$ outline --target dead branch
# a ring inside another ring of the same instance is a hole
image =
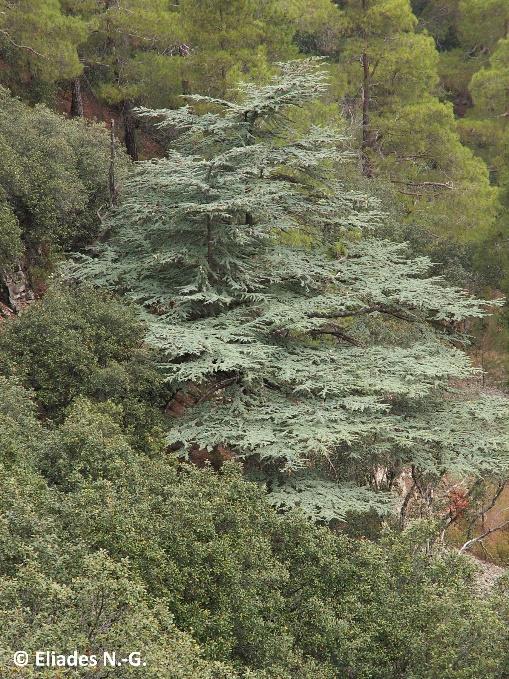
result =
[[[4,29],[0,29],[0,34],[4,36],[8,42],[17,48],[22,49],[28,51],[37,56],[44,59],[48,59],[47,55],[45,55],[37,51],[33,48],[31,46],[17,43],[14,40],[10,35],[8,31]]]
[[[328,335],[333,336],[346,342],[352,345],[357,347],[362,346],[360,342],[354,338],[338,328],[331,328],[329,329],[319,329],[313,330],[309,333],[313,336],[320,335]]]
[[[392,179],[391,177],[390,181],[395,184],[399,184],[404,185],[408,187],[423,188],[433,188],[453,190],[455,185],[451,182],[433,182],[429,181],[419,182],[412,182],[400,180]]]
[[[463,546],[459,550],[459,554],[462,554],[469,549],[474,544],[481,541],[491,534],[498,531],[503,529],[509,525],[509,520],[507,520],[500,525],[486,531],[480,535],[465,542]]]

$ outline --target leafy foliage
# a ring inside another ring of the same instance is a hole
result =
[[[113,402],[116,408],[113,419],[120,420],[130,433],[135,444],[149,450],[160,441],[158,433],[162,418],[158,410],[164,403],[164,386],[147,351],[142,345],[143,326],[130,308],[107,296],[99,296],[87,290],[73,291],[53,289],[41,301],[34,304],[19,317],[5,324],[0,333],[0,368],[4,374],[16,376],[22,383],[32,390],[39,406],[46,416],[60,422],[68,411],[75,414],[78,429],[82,418],[86,419],[89,406],[80,399],[86,398],[96,403]],[[99,439],[97,455],[102,456],[101,444]],[[72,407],[77,400],[81,405]]]
[[[2,89],[0,93],[0,143],[4,160],[0,176],[0,263],[3,269],[12,266],[24,250],[35,263],[43,266],[56,251],[81,244],[96,236],[100,225],[97,211],[109,202],[108,189],[109,146],[108,135],[102,127],[78,121],[68,121],[43,106],[29,107]],[[118,178],[120,182],[126,171],[127,165],[123,155],[118,156]]]
[[[259,486],[245,481],[237,465],[228,464],[221,473],[177,465],[169,458],[149,459],[132,451],[122,467],[112,455],[123,435],[103,436],[102,475],[93,477],[78,463],[76,453],[88,439],[88,450],[104,429],[105,417],[79,404],[62,428],[49,432],[32,420],[30,442],[37,450],[33,459],[20,439],[16,444],[18,464],[0,473],[0,588],[2,592],[1,663],[10,673],[9,653],[22,647],[30,653],[48,645],[67,654],[80,647],[100,656],[103,650],[115,649],[124,654],[138,648],[147,663],[146,677],[226,679],[329,679],[347,673],[360,677],[395,679],[403,674],[430,679],[446,672],[451,678],[499,677],[506,651],[502,617],[505,595],[492,602],[473,594],[473,569],[463,558],[439,552],[430,558],[424,548],[432,533],[429,526],[418,525],[400,537],[390,533],[382,546],[353,539],[314,526],[297,513],[280,515],[271,508]],[[44,477],[47,452],[59,443],[75,454],[61,468],[64,475],[48,486]],[[29,396],[12,384],[3,381],[2,426],[9,417],[9,397],[29,413]]]

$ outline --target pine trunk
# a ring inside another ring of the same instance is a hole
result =
[[[371,140],[369,112],[370,87],[369,58],[364,51],[361,58],[363,69],[362,111],[362,171],[365,177],[372,177],[373,172],[370,158],[368,153],[371,146]]]
[[[132,111],[132,102],[126,102],[122,112],[124,128],[124,140],[126,149],[132,160],[137,161],[139,158],[138,148],[136,134],[136,123]]]
[[[75,78],[72,83],[72,92],[70,113],[71,117],[84,117],[84,110],[81,89],[81,83],[79,78]]]
[[[110,207],[112,207],[116,204],[118,192],[117,190],[115,168],[116,159],[115,138],[115,122],[112,118],[111,122],[110,137],[110,155],[109,178]]]

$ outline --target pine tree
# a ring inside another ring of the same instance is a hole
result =
[[[503,55],[497,48],[506,37],[509,25],[509,7],[505,0],[418,0],[412,4],[418,12],[421,30],[431,30],[440,53],[439,70],[441,87],[452,104],[457,118],[457,127],[462,143],[473,151],[476,157],[483,160],[489,171],[490,184],[497,190],[497,209],[492,228],[485,232],[471,265],[481,271],[485,281],[496,287],[505,287],[506,249],[503,244],[507,227],[506,207],[508,199],[505,189],[507,145],[502,105],[504,76]]]
[[[470,87],[473,103],[473,108],[467,117],[461,122],[461,127],[464,137],[472,146],[488,163],[493,177],[499,185],[506,186],[509,169],[509,126],[507,121],[509,112],[509,38],[504,38],[499,41],[489,61],[488,65],[475,73],[471,80]],[[506,196],[505,204],[509,206],[509,201]]]
[[[463,139],[489,167],[492,184],[498,187],[501,206],[497,222],[494,245],[484,256],[488,265],[496,263],[500,272],[496,278],[496,284],[506,290],[508,283],[508,277],[504,272],[507,266],[507,249],[504,244],[509,228],[509,191],[507,187],[509,176],[509,127],[508,123],[509,103],[508,91],[509,83],[509,38],[502,38],[497,44],[487,64],[473,74],[469,87],[473,105],[464,118],[459,121],[459,125]]]
[[[496,48],[499,40],[509,36],[509,7],[505,0],[415,0],[412,4],[416,13],[419,17],[419,23],[422,30],[427,30],[433,35],[440,53],[440,62],[439,69],[441,82],[454,102],[457,115],[461,118],[472,105],[469,93],[469,84],[472,77],[479,69],[487,67],[489,59]]]
[[[377,200],[349,190],[334,179],[334,164],[348,160],[340,137],[326,128],[313,127],[297,137],[292,122],[292,111],[317,97],[328,86],[323,72],[313,60],[284,64],[280,75],[265,86],[242,85],[239,103],[194,96],[190,101],[209,106],[209,112],[198,116],[190,105],[178,110],[140,111],[145,118],[158,120],[158,128],[180,129],[181,135],[167,158],[141,164],[119,207],[111,215],[112,240],[101,247],[98,256],[78,262],[71,275],[119,290],[137,302],[150,326],[148,341],[161,353],[160,366],[177,394],[178,415],[168,435],[168,444],[185,454],[206,448],[242,458],[266,478],[275,504],[299,504],[323,517],[344,516],[349,509],[386,508],[390,498],[369,489],[389,488],[402,468],[412,466],[420,488],[436,483],[445,474],[505,473],[509,460],[505,402],[495,397],[467,398],[449,387],[449,382],[473,375],[469,360],[448,335],[455,321],[484,315],[483,303],[445,286],[441,278],[428,275],[432,266],[426,257],[409,258],[405,246],[376,238],[376,231],[384,218]]]
[[[293,41],[297,22],[311,12],[330,5],[330,0],[315,0],[311,5],[300,0],[262,0],[218,0],[211,2],[204,0],[182,0],[179,4],[179,13],[186,42],[190,49],[190,54],[183,64],[183,88],[185,93],[194,92],[223,97],[232,90],[240,78],[265,80],[271,70],[271,63],[297,54],[297,49]]]
[[[63,0],[63,6],[68,16],[77,16],[89,26],[88,38],[79,48],[80,56],[85,65],[87,80],[100,100],[116,109],[122,117],[125,143],[129,155],[136,160],[139,154],[136,130],[136,122],[131,112],[134,106],[141,103],[154,106],[167,104],[172,94],[179,91],[178,75],[179,69],[178,59],[179,35],[176,12],[170,9],[166,0],[87,0]],[[72,81],[73,92],[82,85]],[[79,111],[79,103],[74,109]]]
[[[338,3],[336,18],[315,27],[311,36],[304,35],[299,44],[304,51],[326,55],[334,64],[334,91],[346,117],[351,123],[362,148],[362,170],[365,176],[378,179],[391,187],[396,204],[402,207],[406,222],[414,233],[417,225],[428,233],[427,239],[431,251],[442,248],[445,240],[465,244],[485,242],[493,230],[497,206],[497,192],[490,186],[487,168],[468,148],[462,145],[451,105],[441,101],[438,76],[440,68],[439,56],[432,37],[420,27],[408,0],[389,2],[385,0],[346,0]]]
[[[459,31],[462,44],[473,52],[491,52],[500,39],[509,37],[509,6],[505,0],[459,0]]]
[[[509,51],[507,46],[509,38],[509,8],[506,2],[499,0],[488,0],[484,3],[477,0],[461,0],[459,7],[458,31],[461,39],[461,48],[466,55],[465,60],[471,64],[468,88],[471,99],[470,108],[460,126],[463,139],[486,161],[496,183],[503,184],[503,180],[499,181],[504,163],[502,159],[507,141],[504,140],[506,126],[505,121],[508,107],[505,89],[509,64]]]
[[[82,70],[77,51],[77,46],[86,36],[86,24],[77,17],[64,16],[59,0],[16,0],[12,1],[0,0],[0,56],[10,66],[2,71],[2,83],[9,85],[31,99],[39,93],[45,84],[78,76]]]
[[[434,38],[439,51],[450,50],[458,46],[459,42],[458,33],[459,7],[459,0],[411,0],[412,10],[419,21],[419,27],[423,30],[428,31]]]
[[[439,70],[441,82],[454,104],[456,113],[461,119],[473,105],[469,91],[469,83],[474,74],[481,69],[487,67],[489,59],[496,47],[499,40],[508,36],[509,26],[509,8],[505,0],[454,0],[450,3],[443,0],[429,0],[420,17],[422,26],[432,31],[441,54]]]
[[[494,224],[496,205],[496,192],[490,187],[487,170],[483,163],[461,144],[451,105],[440,101],[438,97],[438,54],[432,37],[425,32],[416,32],[417,20],[412,12],[409,0],[349,0],[340,4],[343,20],[342,39],[339,50],[339,64],[348,76],[342,99],[345,110],[359,128],[363,153],[363,171],[366,176],[377,176],[392,182],[410,222],[425,225],[436,235],[461,241],[482,240]]]

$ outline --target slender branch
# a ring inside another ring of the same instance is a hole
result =
[[[216,392],[238,381],[239,377],[237,374],[236,376],[228,378],[224,380],[214,384],[196,401],[195,405],[201,404]]]
[[[467,536],[470,537],[474,526],[476,521],[481,517],[483,524],[485,517],[486,513],[492,509],[495,505],[497,501],[504,489],[506,485],[507,481],[504,481],[498,484],[497,490],[491,500],[487,507],[483,507],[473,516],[469,522],[467,532]]]
[[[110,140],[110,153],[109,176],[109,189],[110,207],[112,207],[116,204],[118,195],[115,173],[116,154],[115,141],[115,123],[114,119],[111,119]]]
[[[211,218],[208,214],[206,218],[207,234],[207,261],[209,269],[211,268],[212,260],[212,227]]]
[[[414,479],[410,488],[406,494],[400,509],[400,524],[402,528],[405,524],[406,512],[407,508],[410,501],[415,492],[416,486],[415,480]]]
[[[478,542],[481,541],[488,536],[493,533],[503,529],[504,528],[509,525],[509,520],[507,520],[499,525],[486,531],[480,535],[465,542],[463,546],[459,550],[459,554],[463,554],[467,550],[473,545]]]
[[[401,184],[410,187],[437,188],[441,188],[450,190],[454,190],[454,184],[451,182],[433,182],[429,181],[421,182],[411,182],[400,180],[392,179],[391,177],[390,181],[395,184]]]
[[[356,310],[346,311],[337,311],[317,314],[313,313],[307,314],[311,318],[321,318],[326,319],[343,318],[347,318],[366,314],[371,313],[379,309],[378,307],[372,306],[367,306]]]
[[[398,193],[404,195],[415,197],[423,197],[425,194],[418,192],[405,191],[400,189],[398,189]]]
[[[102,224],[104,224],[104,218],[101,212],[106,206],[104,203],[103,205],[98,208],[96,212],[96,214]]]
[[[444,531],[451,525],[457,521],[459,517],[463,515],[464,510],[460,510],[453,514],[450,514],[443,526],[442,532]],[[469,498],[472,494],[475,489],[481,484],[481,480],[482,479],[478,478],[469,489],[465,495],[465,498]]]
[[[320,314],[307,314],[311,318],[322,318],[326,319],[347,318],[374,313],[376,312],[396,317],[396,318],[410,322],[416,320],[402,311],[381,305],[374,305],[360,308],[360,309],[349,311],[338,311]]]
[[[421,496],[424,500],[424,491],[418,477],[415,465],[411,465],[411,474],[413,481]]]
[[[484,519],[484,515],[494,507],[498,499],[505,488],[507,481],[505,480],[499,484],[497,490],[493,497],[488,506],[483,508],[479,514]]]
[[[370,125],[370,89],[371,81],[369,65],[369,57],[365,51],[361,56],[361,62],[363,70],[362,103],[362,171],[364,176],[371,178],[373,174],[373,169],[371,166],[368,150],[372,147],[372,143]]]
[[[362,346],[360,342],[351,336],[339,329],[336,328],[332,329],[319,329],[313,330],[309,333],[313,336],[316,335],[330,335],[343,340],[348,343],[358,347]]]
[[[31,46],[17,43],[14,40],[10,35],[8,31],[4,29],[0,29],[0,34],[5,36],[8,42],[17,48],[22,49],[28,51],[37,56],[44,59],[48,59],[48,56],[37,51],[33,48]]]

